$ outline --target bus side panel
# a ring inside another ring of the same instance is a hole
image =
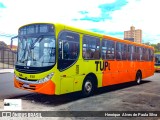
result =
[[[91,73],[95,74],[97,78],[98,86],[99,87],[103,86],[102,85],[102,72],[100,70],[96,71],[96,67],[95,60],[83,60],[80,58],[76,63],[69,68],[61,72],[60,71],[59,77],[60,75],[60,81],[61,87],[60,94],[63,94],[72,92],[81,91],[82,89],[83,82],[86,76]]]
[[[110,65],[106,68],[107,69],[103,71],[102,82],[102,86],[104,86],[116,84],[118,83],[118,72],[117,65],[118,65],[117,61],[108,61],[108,65]],[[107,60],[105,61],[104,59],[104,62],[107,62]]]
[[[98,85],[96,86],[98,87],[102,87],[102,74],[103,70],[100,69],[103,68],[103,61],[101,60],[83,60],[82,68],[83,70],[81,74],[85,75],[85,77],[90,74],[94,74],[96,76]],[[98,64],[95,63],[98,62]]]
[[[128,67],[127,71],[129,76],[129,78],[128,82],[136,80],[135,79],[136,74],[136,70],[137,62],[135,61],[128,61]]]
[[[118,67],[118,80],[119,82],[117,83],[122,83],[131,81],[131,79],[133,75],[132,75],[134,71],[134,67],[133,69],[134,65],[135,64],[131,64],[131,62],[127,61],[119,61],[119,63],[117,67]]]
[[[136,61],[110,61],[108,62],[110,65],[110,69],[106,69],[103,73],[102,81],[103,85],[104,86],[117,84],[122,83],[133,81],[135,80],[135,78],[136,74],[137,70],[135,70],[139,68],[139,63],[138,65]]]
[[[144,68],[142,74],[142,78],[145,78],[153,75],[154,73],[154,63],[152,62],[145,62],[141,64],[145,67]]]
[[[76,64],[78,65],[76,69],[77,73],[75,76],[73,85],[74,89],[73,87],[74,91],[81,91],[82,89],[83,79],[84,81],[87,71],[88,73],[88,67],[90,67],[86,64],[89,62],[83,62],[85,61],[81,59],[83,58],[79,59],[78,63]]]
[[[75,64],[68,68],[68,69],[62,71],[61,70],[59,74],[60,80],[60,94],[63,94],[73,92],[74,78],[76,75],[76,65],[78,65],[78,63],[75,63]]]
[[[89,75],[90,74],[94,74],[96,76],[97,80],[97,85],[98,83],[97,87],[101,87],[103,86],[102,83],[102,75],[103,71],[100,70],[100,64],[96,65],[95,62],[95,60],[80,60],[82,61],[80,65],[79,63],[79,74],[76,75],[74,81],[73,85],[74,87],[74,92],[77,91],[81,91],[82,89],[83,83],[85,79],[85,77]],[[99,59],[98,61],[100,62]],[[102,61],[101,62],[102,64]]]

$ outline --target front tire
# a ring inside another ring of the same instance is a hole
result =
[[[87,97],[93,95],[95,88],[95,83],[93,82],[93,78],[89,76],[85,78],[83,84],[82,89],[82,93],[83,97]]]

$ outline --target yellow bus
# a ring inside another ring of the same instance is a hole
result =
[[[153,47],[124,40],[84,30],[61,24],[45,23],[36,23],[25,25],[19,28],[18,32],[18,36],[13,37],[11,41],[18,38],[17,60],[15,64],[14,77],[14,86],[17,88],[34,92],[51,95],[57,95],[69,93],[78,91],[82,91],[83,96],[88,96],[92,95],[97,88],[110,85],[133,81],[140,83],[142,79],[150,76],[154,74]]]

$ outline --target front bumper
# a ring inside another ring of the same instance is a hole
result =
[[[35,92],[45,94],[51,95],[55,94],[55,84],[50,80],[44,83],[38,84],[34,84],[32,81],[31,83],[27,82],[23,82],[18,80],[14,77],[14,86],[17,88],[30,91],[33,92]]]
[[[160,71],[160,66],[159,68],[155,68],[155,71]]]

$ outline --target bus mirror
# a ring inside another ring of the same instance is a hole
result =
[[[15,43],[16,47],[18,43],[18,39],[17,41],[14,39],[19,37],[17,36],[13,37],[11,39],[10,49],[12,49],[14,44],[13,42],[16,41],[16,45]]]
[[[13,42],[13,38],[12,36],[11,41],[10,48],[12,49]]]

